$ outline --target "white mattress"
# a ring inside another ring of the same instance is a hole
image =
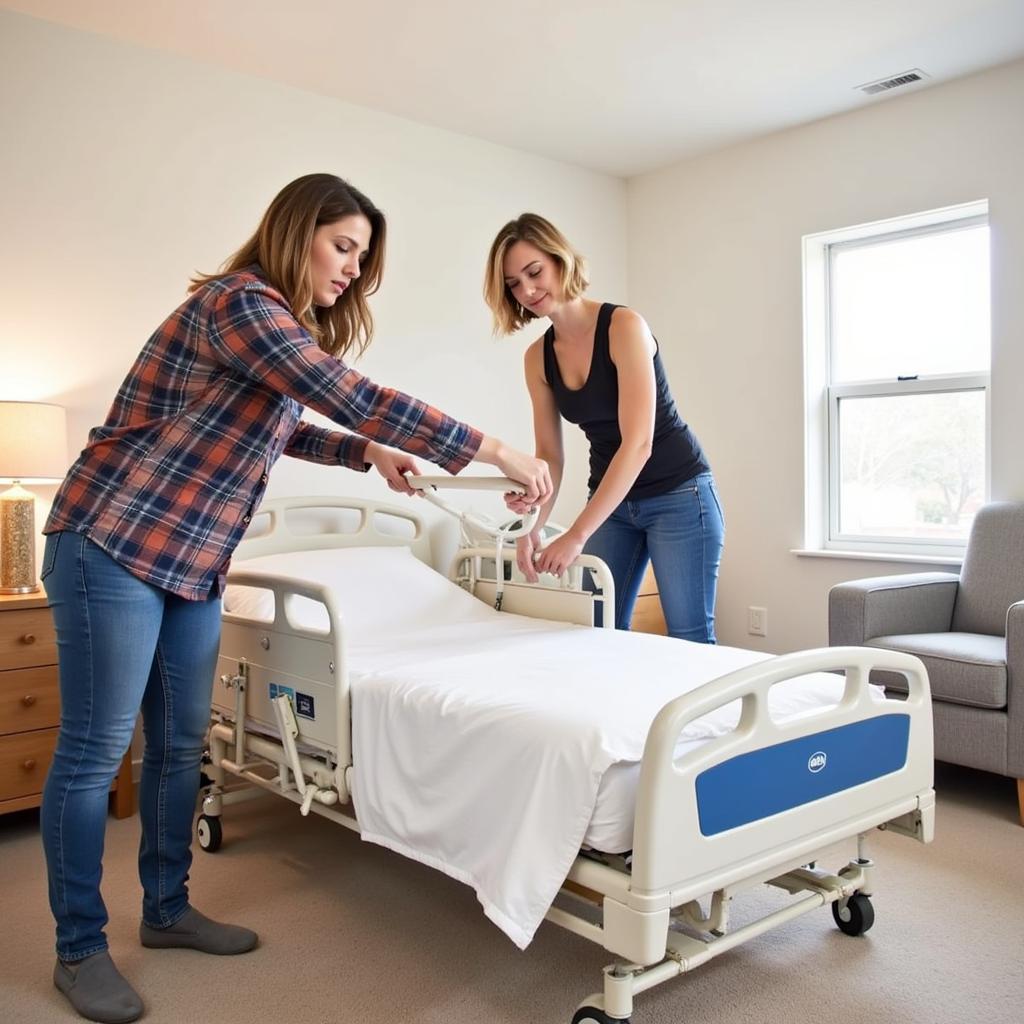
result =
[[[619,762],[611,765],[603,774],[597,794],[595,806],[584,836],[584,847],[611,854],[622,853],[632,848],[636,797],[641,765],[637,762]],[[699,739],[684,746],[697,746],[708,741]]]
[[[245,562],[244,568],[329,584],[343,619],[351,694],[355,807],[363,837],[437,868],[474,887],[487,915],[521,947],[528,944],[582,844],[612,854],[631,848],[635,797],[644,742],[654,716],[666,702],[726,673],[770,657],[762,653],[699,645],[663,637],[588,629],[498,613],[415,560],[406,548],[350,549],[266,556]],[[776,685],[768,698],[775,719],[813,714],[838,703],[844,683],[838,675],[816,674]],[[740,717],[738,700],[690,723],[680,737],[679,753],[732,730]],[[229,589],[224,609],[267,620],[269,592],[240,595]],[[327,626],[324,606],[294,598],[287,611],[291,622],[313,630]]]

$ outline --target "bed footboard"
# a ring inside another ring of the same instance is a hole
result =
[[[548,918],[599,943],[625,960],[604,969],[604,991],[587,997],[574,1015],[572,1024],[600,1024],[629,1019],[635,995],[678,976],[779,925],[830,903],[837,927],[849,935],[861,935],[873,924],[873,864],[867,856],[865,832],[883,826],[926,842],[932,839],[934,811],[931,705],[927,674],[920,660],[901,653],[862,648],[830,648],[786,655],[733,672],[667,704],[655,719],[644,750],[638,793],[631,868],[613,858],[578,858],[569,876],[568,895],[596,901],[602,908],[602,924],[555,907]],[[845,672],[845,688],[837,706],[776,723],[768,711],[767,692],[779,682],[820,671]],[[734,895],[764,882],[799,898],[737,929],[729,930],[729,908]],[[742,705],[736,729],[678,757],[675,750],[687,723],[737,699]],[[867,680],[876,667],[905,675],[910,690],[906,699],[878,698]],[[827,846],[856,837],[857,856],[835,873],[818,869],[812,863]],[[698,900],[712,895],[706,913]]]
[[[892,821],[895,828],[928,843],[932,838],[934,805],[931,706],[926,670],[918,659],[901,653],[862,648],[829,648],[786,655],[736,671],[666,705],[655,719],[645,747],[638,790],[632,866],[628,887],[604,900],[606,947],[643,964],[663,957],[670,912],[712,892],[769,881],[811,860],[822,848]],[[823,671],[845,672],[845,688],[836,707],[776,723],[769,714],[767,695],[772,686],[785,680]],[[682,732],[691,720],[738,699],[742,708],[736,728],[677,759],[675,751]],[[906,700],[880,699],[868,685],[871,669],[898,671],[909,680]]]
[[[794,856],[915,811],[933,784],[933,750],[930,693],[924,664],[910,655],[865,648],[827,648],[786,655],[734,672],[666,705],[656,718],[645,746],[637,803],[632,890],[638,900],[662,904],[669,892],[676,903],[708,891],[708,882],[724,885]],[[767,698],[770,687],[785,680],[820,671],[845,671],[846,683],[839,705],[820,713],[776,724],[769,714]],[[707,712],[737,699],[743,704],[737,729],[676,760],[675,748],[684,726]],[[899,672],[909,680],[906,700],[877,699],[867,683],[873,668]],[[922,824],[924,842],[931,839],[931,818]]]

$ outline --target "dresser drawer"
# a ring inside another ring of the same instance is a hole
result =
[[[659,598],[657,594],[638,597],[635,604],[631,625],[631,631],[665,635],[667,630]]]
[[[41,793],[53,754],[59,729],[54,728],[7,736],[0,736],[0,801]]]
[[[59,682],[57,665],[41,667],[0,671],[0,735],[49,728],[59,725],[60,715]]]
[[[6,609],[0,617],[0,670],[57,664],[56,636],[50,610],[43,607],[24,609]]]

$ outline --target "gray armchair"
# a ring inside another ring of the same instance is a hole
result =
[[[863,579],[834,586],[829,593],[829,645],[859,645],[904,651],[920,657],[927,669],[932,693],[936,759],[1005,775],[1017,780],[1020,820],[1024,826],[1024,503],[999,502],[984,506],[975,517],[960,575],[936,572]],[[871,679],[893,690],[906,690],[905,679],[892,673],[875,672]]]

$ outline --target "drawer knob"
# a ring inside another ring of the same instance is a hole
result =
[[[22,698],[22,702],[25,707],[31,707],[35,704],[37,699],[35,695],[26,695]]]
[[[36,766],[36,759],[32,758],[28,758],[23,763],[23,768],[27,771],[33,770]]]
[[[31,633],[26,633],[20,638],[22,643],[27,645],[31,645],[35,643],[36,639],[35,635]]]

